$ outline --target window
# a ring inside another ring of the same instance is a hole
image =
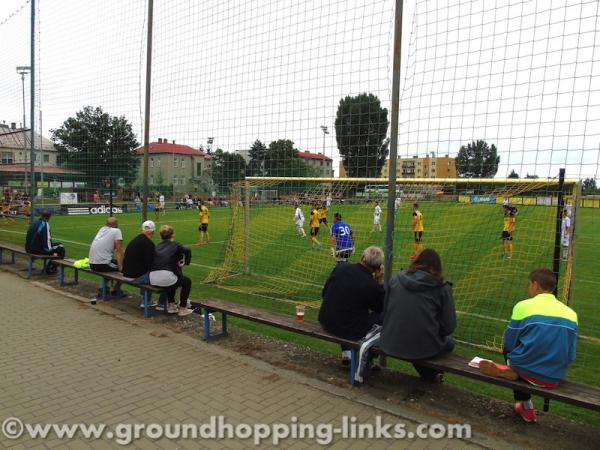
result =
[[[196,176],[200,176],[202,173],[202,164],[201,162],[197,162],[196,165]]]
[[[44,154],[43,157],[43,161],[44,163],[48,163],[50,162],[50,158],[48,154]]]
[[[174,157],[173,162],[173,167],[176,168],[179,166],[179,162],[177,157]]]
[[[181,159],[181,168],[185,168],[185,161],[183,157]]]
[[[14,160],[14,154],[11,152],[2,152],[2,156],[1,161],[2,164],[13,164]]]
[[[161,157],[157,158],[156,163],[156,167],[160,167],[161,166],[161,162],[160,158]]]
[[[152,158],[150,158],[149,162],[149,166],[152,167],[154,167],[154,159]]]
[[[175,176],[173,178],[173,185],[177,185],[178,183],[178,178],[179,177]]]

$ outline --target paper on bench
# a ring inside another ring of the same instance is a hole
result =
[[[475,368],[479,368],[479,365],[480,361],[486,360],[483,358],[481,358],[477,356],[476,356],[467,364],[471,367]]]

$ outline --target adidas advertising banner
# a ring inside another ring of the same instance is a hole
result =
[[[103,204],[96,204],[90,205],[81,204],[77,205],[65,205],[61,206],[61,215],[95,215],[110,214],[110,206]],[[112,213],[115,214],[119,214],[127,212],[127,204],[113,204]]]

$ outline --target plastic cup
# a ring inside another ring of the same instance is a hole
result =
[[[304,322],[305,310],[305,306],[303,305],[296,305],[296,320],[298,323],[302,323]]]

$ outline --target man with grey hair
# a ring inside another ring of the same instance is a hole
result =
[[[375,324],[381,324],[384,298],[383,280],[384,270],[384,257],[382,249],[373,245],[364,250],[359,263],[352,263],[342,262],[335,267],[326,282],[322,292],[323,301],[319,313],[319,321],[324,329],[335,336],[352,340],[361,340]],[[342,346],[342,363],[347,366],[350,361],[350,350]]]

